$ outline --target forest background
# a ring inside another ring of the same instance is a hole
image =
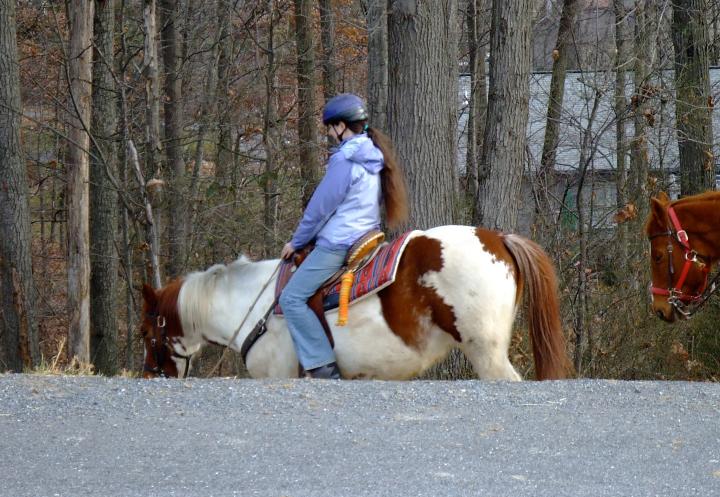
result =
[[[143,282],[159,287],[175,277],[244,255],[273,259],[289,238],[323,170],[327,147],[319,118],[324,100],[340,92],[353,92],[367,98],[371,125],[386,130],[394,141],[409,184],[412,228],[449,224],[476,224],[529,236],[548,250],[558,270],[563,322],[577,377],[716,380],[720,377],[719,303],[712,301],[693,320],[668,326],[649,314],[648,244],[643,228],[650,196],[664,190],[676,197],[715,189],[717,166],[713,105],[718,89],[714,68],[720,59],[720,0],[195,0],[0,1],[0,371],[32,370],[137,375],[144,352],[137,328]],[[531,376],[532,362],[521,320],[510,351],[512,361],[525,377]],[[464,378],[472,373],[457,353],[429,374],[432,378]],[[194,375],[205,375],[222,350],[209,345],[195,364]],[[242,361],[232,354],[224,360],[217,374],[244,376]]]

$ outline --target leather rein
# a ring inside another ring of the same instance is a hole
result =
[[[182,378],[184,379],[188,377],[191,356],[187,356],[177,353],[171,343],[166,331],[166,321],[165,317],[156,313],[146,313],[147,317],[153,320],[153,337],[150,341],[151,352],[155,361],[155,367],[149,367],[145,362],[143,366],[143,371],[152,373],[164,378],[170,377],[160,365],[165,363],[165,354],[168,350],[171,356],[185,360],[185,371]],[[160,333],[160,340],[156,339]]]
[[[666,296],[669,304],[674,307],[676,311],[686,318],[691,317],[709,298],[717,289],[716,282],[720,277],[720,273],[716,274],[708,286],[708,278],[711,265],[704,261],[708,258],[699,254],[690,247],[688,234],[681,225],[674,208],[670,206],[667,210],[671,225],[667,231],[648,236],[650,240],[664,236],[668,237],[667,251],[668,255],[668,280],[669,288],[657,287],[650,283],[651,294]],[[682,287],[686,279],[690,269],[694,265],[698,266],[705,276],[705,280],[699,292],[694,294],[687,294],[682,291]],[[675,268],[673,262],[673,239],[674,237],[684,250],[684,263],[682,269],[675,285],[672,283],[675,277]]]

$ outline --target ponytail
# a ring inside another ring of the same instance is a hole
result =
[[[366,125],[366,131],[376,147],[383,153],[385,167],[381,170],[381,183],[388,227],[392,230],[398,229],[407,221],[409,213],[408,210],[407,191],[402,169],[399,162],[396,157],[393,145],[391,139],[385,134],[379,130]]]

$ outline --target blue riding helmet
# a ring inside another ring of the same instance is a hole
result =
[[[332,122],[336,122],[343,121],[347,123],[364,120],[368,118],[364,101],[359,97],[353,94],[347,93],[338,95],[330,99],[326,104],[323,111],[323,124],[326,125]]]

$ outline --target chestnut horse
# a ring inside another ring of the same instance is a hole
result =
[[[708,285],[708,276],[711,268],[720,258],[720,192],[709,192],[671,201],[664,192],[650,200],[650,211],[646,225],[646,232],[651,244],[651,279],[652,309],[655,314],[665,321],[672,322],[678,317],[689,318],[707,299],[715,289],[715,280]]]
[[[442,226],[422,232],[410,239],[400,259],[395,281],[380,291],[350,305],[348,324],[343,327],[334,326],[336,310],[327,313],[334,340],[336,357],[343,378],[410,379],[445,357],[456,346],[466,355],[479,378],[517,380],[521,379],[507,357],[516,309],[525,287],[528,295],[528,319],[537,379],[553,379],[566,377],[569,365],[558,309],[556,276],[550,259],[536,243],[516,235],[499,233],[466,226]],[[228,265],[217,265],[174,281],[158,291],[144,287],[144,319],[141,327],[145,346],[144,376],[186,376],[191,358],[206,342],[218,343],[239,351],[246,337],[273,303],[276,260],[252,262],[243,257]],[[282,317],[271,315],[266,323],[268,331],[249,349],[245,366],[252,377],[298,377],[299,367],[292,341]]]

